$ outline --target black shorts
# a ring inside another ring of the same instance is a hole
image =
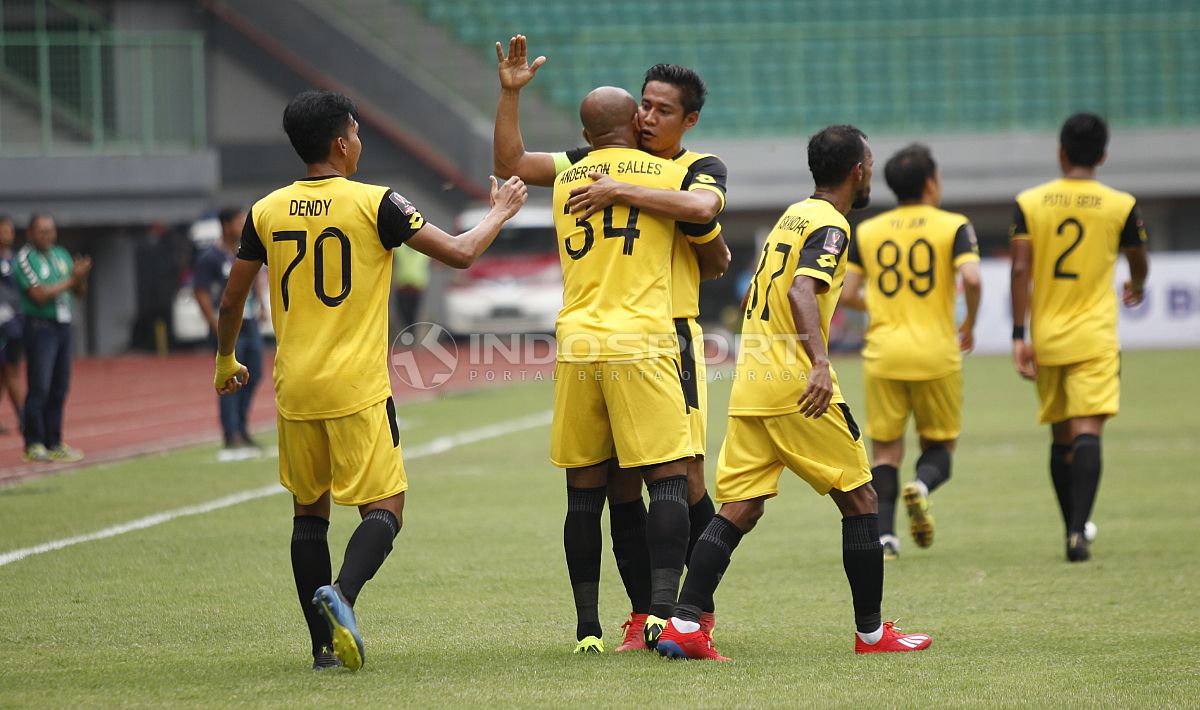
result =
[[[19,364],[24,358],[25,351],[23,338],[14,338],[16,339],[6,340],[0,348],[0,365],[9,364]]]

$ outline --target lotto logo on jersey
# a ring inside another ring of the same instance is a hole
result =
[[[826,239],[822,250],[837,255],[841,253],[845,240],[845,234],[841,231],[835,228],[830,228],[827,233]]]
[[[388,196],[391,200],[401,211],[406,216],[411,216],[416,210],[416,208],[402,196],[397,193],[393,192]]]

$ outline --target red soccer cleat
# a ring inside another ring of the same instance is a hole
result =
[[[643,650],[650,650],[645,642],[643,632],[647,614],[631,613],[630,619],[623,623],[622,627],[625,631],[624,641],[620,645],[615,648],[614,652],[621,652]]]
[[[894,627],[894,622],[883,622],[883,637],[876,644],[867,644],[856,633],[855,638],[855,652],[860,654],[867,653],[902,652],[925,650],[931,645],[932,639],[928,634],[901,634]]]
[[[710,635],[701,629],[690,633],[683,633],[679,631],[671,620],[664,629],[657,642],[656,650],[664,657],[679,659],[726,661],[731,660],[717,653],[712,644]]]
[[[700,629],[711,637],[713,634],[715,627],[715,612],[702,612],[699,619]]]

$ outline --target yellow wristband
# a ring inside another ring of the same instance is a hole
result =
[[[236,359],[234,354],[223,355],[218,352],[216,356],[216,371],[214,379],[214,385],[217,389],[221,389],[229,378],[234,376],[238,373],[242,366]]]

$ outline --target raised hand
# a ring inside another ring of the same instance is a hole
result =
[[[531,81],[539,68],[546,62],[546,56],[538,56],[530,65],[527,60],[527,41],[524,35],[516,35],[510,39],[507,57],[500,42],[496,42],[495,47],[498,60],[498,72],[502,89],[518,91]]]
[[[528,189],[525,183],[517,176],[512,177],[500,185],[494,176],[490,176],[491,187],[490,194],[491,207],[502,211],[506,220],[515,215],[525,203],[528,197]]]

